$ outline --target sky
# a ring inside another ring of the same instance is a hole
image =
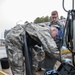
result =
[[[24,23],[25,21],[32,22],[38,17],[47,16],[51,16],[51,12],[54,10],[57,10],[59,14],[60,17],[61,15],[65,17],[67,17],[67,12],[65,12],[62,6],[62,0],[0,0],[0,39],[4,38],[4,31],[12,28],[18,23]],[[64,5],[67,10],[71,10],[72,5],[72,1],[71,3],[72,0],[64,0]]]

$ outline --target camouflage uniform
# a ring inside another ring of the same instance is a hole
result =
[[[24,66],[24,62],[22,50],[24,42],[24,37],[26,31],[32,38],[36,40],[39,39],[39,43],[40,41],[42,45],[45,53],[49,56],[51,57],[51,56],[56,59],[60,58],[59,57],[59,54],[56,44],[51,36],[51,34],[50,27],[48,26],[42,26],[37,24],[33,24],[27,23],[28,24],[21,25],[17,25],[11,29],[11,30],[7,35],[5,41],[5,42],[7,53],[9,60],[10,65],[13,75],[24,75],[24,70],[25,70]],[[34,62],[35,62],[33,65],[37,65],[38,64],[34,64],[38,62],[36,61],[37,62],[33,61]]]

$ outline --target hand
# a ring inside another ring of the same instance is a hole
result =
[[[64,45],[63,47],[62,45],[61,50],[67,50],[67,49]]]

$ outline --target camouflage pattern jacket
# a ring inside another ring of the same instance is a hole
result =
[[[48,26],[43,26],[45,25],[41,26],[39,23],[39,25],[37,24],[33,24],[27,23],[23,25],[21,25],[19,24],[12,28],[11,30],[7,35],[5,39],[5,42],[7,53],[9,60],[9,61],[13,75],[24,75],[24,68],[25,70],[24,66],[24,62],[22,50],[24,42],[24,36],[26,31],[32,38],[36,40],[39,39],[39,43],[40,41],[44,49],[44,53],[45,51],[50,57],[52,54],[53,58],[57,58],[55,59],[59,58],[59,54],[56,44],[51,36],[51,34],[50,27]]]

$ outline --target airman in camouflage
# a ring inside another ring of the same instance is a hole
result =
[[[49,56],[51,59],[51,56],[53,60],[53,58],[58,59],[59,59],[59,52],[57,48],[57,46],[53,39],[54,38],[58,35],[58,31],[57,29],[53,27],[45,26],[44,25],[42,26],[37,24],[33,24],[27,23],[23,25],[18,24],[20,25],[17,25],[11,29],[11,30],[7,35],[5,39],[5,42],[7,53],[9,60],[10,65],[12,72],[13,75],[24,75],[25,68],[24,65],[24,59],[22,51],[24,43],[24,36],[26,32],[31,36],[31,38],[35,39],[37,41],[38,39],[39,43],[40,41],[42,46],[43,50],[42,48],[43,52],[42,50],[43,55],[41,54],[39,58],[39,50],[33,50],[33,56],[34,54],[32,61],[33,59],[33,66],[35,69],[35,71],[37,71],[38,65],[39,62],[44,60],[45,56],[45,54]],[[42,73],[41,75],[43,75]]]
[[[58,11],[54,10],[53,12],[52,10],[51,17],[52,21],[51,21],[49,26],[51,26],[56,27],[59,31],[59,35],[54,39],[59,49],[60,47],[60,39],[62,39],[64,27],[63,23],[59,21],[59,16]]]

